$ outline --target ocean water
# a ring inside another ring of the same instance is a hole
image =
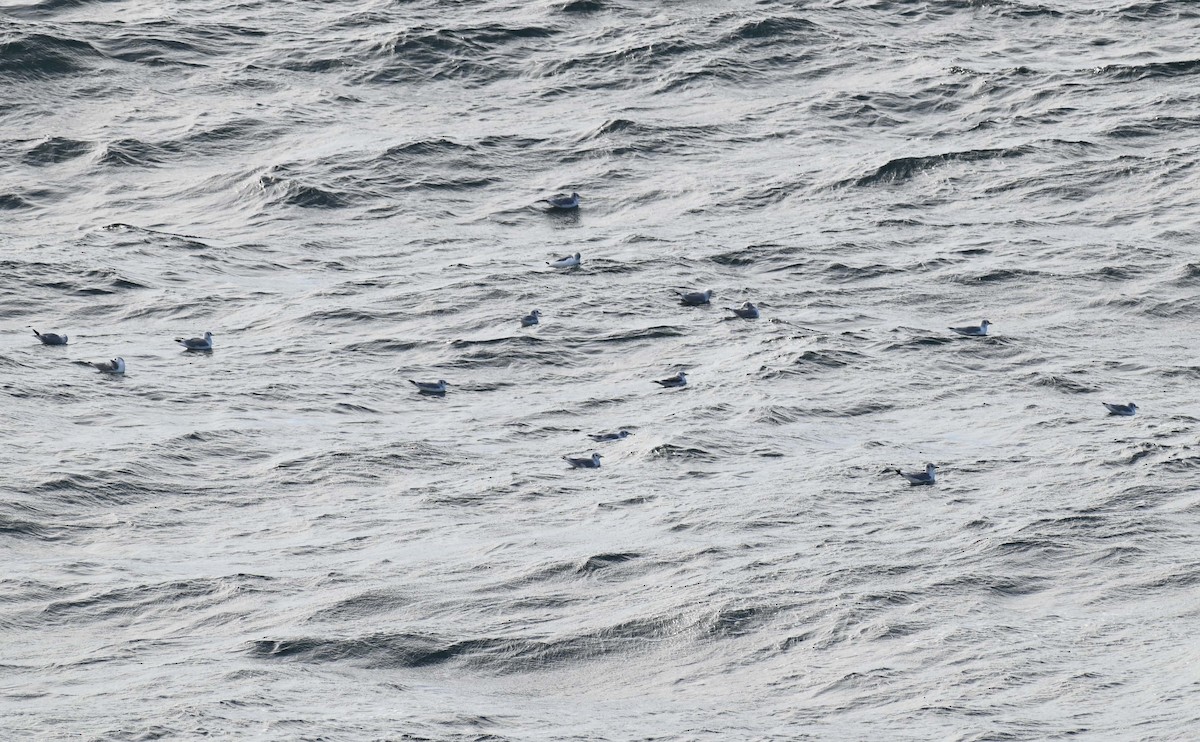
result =
[[[1200,7],[1185,1],[856,0],[638,3],[631,0],[169,3],[0,0],[0,564],[0,739],[607,740],[1191,740],[1200,728],[1200,517],[1196,329],[1199,312]],[[936,485],[911,488],[894,472],[938,464]],[[579,211],[549,214],[537,199],[577,190]],[[172,339],[214,332],[213,353],[184,353]],[[713,307],[681,307],[674,290],[715,290]],[[988,338],[958,338],[948,326],[992,321]],[[409,380],[447,380],[446,397],[419,396]],[[29,328],[69,334],[67,347],[41,347]],[[121,356],[129,368],[108,378],[85,364]],[[561,458],[596,453],[602,468],[572,471]],[[761,320],[736,320],[723,306],[758,303]],[[675,391],[651,383],[683,369],[691,383]],[[1102,403],[1132,401],[1136,417],[1108,417]],[[577,251],[580,269],[556,271],[545,262]],[[631,437],[595,445],[587,434],[625,429]],[[537,307],[542,324],[522,329],[518,319]]]

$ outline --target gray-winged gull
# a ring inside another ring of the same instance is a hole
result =
[[[951,330],[961,335],[973,337],[979,337],[987,335],[990,324],[990,320],[984,319],[979,325],[975,326],[976,325],[957,327],[950,327]]]
[[[709,304],[713,294],[712,289],[701,292],[693,291],[686,292],[677,290],[676,292],[680,297],[681,304],[692,306],[699,306]]]
[[[68,336],[54,333],[40,333],[35,329],[31,328],[36,337],[45,345],[66,345],[68,342]]]
[[[115,374],[124,374],[126,370],[126,364],[123,358],[118,357],[109,361],[103,362],[88,362],[92,366],[102,373]]]
[[[563,457],[572,468],[600,468],[600,459],[603,457],[598,453],[593,453],[590,458],[574,458],[567,456]]]
[[[632,434],[626,430],[621,430],[618,432],[609,432],[597,434],[589,434],[589,437],[593,440],[599,442],[608,442],[621,440]]]
[[[906,473],[899,469],[894,470],[896,473],[908,480],[911,485],[931,485],[935,483],[936,479],[936,471],[937,467],[931,463],[927,463],[924,472],[910,473]]]
[[[558,194],[550,198],[542,199],[542,201],[549,204],[553,209],[564,210],[569,210],[578,208],[580,203],[580,196],[577,192],[573,192],[570,196],[563,194]]]
[[[1103,403],[1105,407],[1109,410],[1110,415],[1125,416],[1134,416],[1138,408],[1136,404],[1132,402],[1127,405],[1106,403]]]
[[[213,333],[206,331],[203,338],[175,338],[175,341],[181,345],[187,350],[192,351],[211,351],[213,347],[212,339]]]
[[[759,309],[751,302],[746,301],[739,307],[725,307],[728,311],[732,311],[738,317],[745,319],[756,319],[760,317]]]
[[[547,264],[551,267],[561,269],[578,267],[581,263],[581,254],[577,252],[572,256],[565,256],[554,261],[548,261]]]
[[[417,387],[418,391],[422,394],[440,396],[444,396],[446,392],[447,382],[443,379],[435,383],[427,382],[420,382],[410,379],[410,383]]]
[[[675,376],[660,380],[652,380],[656,383],[664,387],[682,387],[687,385],[687,377],[686,372],[680,371]]]

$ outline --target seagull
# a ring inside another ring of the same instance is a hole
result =
[[[203,338],[175,338],[175,342],[180,343],[187,351],[210,351],[213,349],[212,336],[211,332],[206,331]]]
[[[526,316],[521,319],[522,328],[539,324],[539,318],[541,314],[540,310],[535,309]]]
[[[45,345],[66,345],[68,342],[68,336],[51,333],[40,333],[34,328],[33,332],[38,339]]]
[[[1105,407],[1109,410],[1110,415],[1125,416],[1134,416],[1138,408],[1136,404],[1131,402],[1127,405],[1117,404],[1103,403]]]
[[[446,392],[447,381],[441,380],[435,383],[427,382],[419,382],[410,379],[410,383],[417,387],[419,394],[439,396],[444,396]]]
[[[548,265],[554,268],[571,268],[578,267],[581,263],[581,254],[577,252],[572,256],[566,256],[551,262],[547,262]]]
[[[977,326],[950,327],[951,330],[961,335],[975,337],[986,336],[990,325],[990,321],[985,319]]]
[[[608,442],[621,440],[631,435],[629,431],[625,430],[622,430],[618,432],[611,432],[596,434],[589,434],[589,437],[593,440],[599,442]]]
[[[573,192],[569,197],[561,194],[545,199],[540,200],[549,204],[552,209],[561,210],[567,210],[578,209],[580,202],[580,196],[577,192]]]
[[[593,453],[590,458],[574,458],[566,456],[563,457],[572,468],[600,468],[600,459],[603,457],[598,453]]]
[[[654,382],[664,387],[670,388],[673,387],[681,387],[686,386],[687,382],[686,372],[682,371],[672,377],[661,380],[654,380]]]
[[[91,362],[88,364],[94,367],[100,372],[111,374],[124,374],[126,369],[125,361],[120,357],[118,357],[106,362]]]
[[[703,292],[694,291],[690,292],[676,291],[679,295],[681,299],[681,304],[692,306],[708,305],[714,292],[710,289]]]
[[[910,485],[931,485],[935,483],[936,479],[936,471],[937,467],[931,463],[927,463],[923,473],[906,473],[897,468],[895,472],[909,481]]]
[[[745,319],[756,319],[760,316],[758,308],[751,302],[747,301],[742,304],[740,308],[730,307],[725,307],[725,309],[734,312],[736,316]]]

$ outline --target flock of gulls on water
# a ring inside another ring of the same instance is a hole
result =
[[[934,463],[927,463],[923,472],[905,472],[899,469],[893,470],[913,485],[931,485],[935,483],[937,467]],[[205,332],[203,337],[174,339],[188,352],[209,352],[213,350],[213,332]],[[569,195],[558,195],[542,200],[550,206],[550,211],[578,210],[581,196],[576,192]],[[714,292],[710,289],[703,291],[677,291],[682,305],[689,306],[705,306],[710,304]],[[117,357],[108,361],[96,362],[77,362],[92,367],[105,374],[125,374],[127,364],[123,358]],[[444,396],[447,391],[447,381],[423,382],[409,379],[421,395]],[[991,323],[985,318],[980,324],[948,328],[959,335],[970,337],[986,337]],[[759,319],[759,308],[749,300],[736,307],[724,307],[741,319]],[[572,468],[599,468],[602,455],[594,451],[589,458],[563,457]],[[577,269],[583,261],[580,252],[551,261],[546,264],[555,269]],[[67,334],[41,333],[33,328],[33,333],[42,344],[50,346],[64,346],[68,344]],[[682,388],[688,384],[687,372],[681,371],[672,377],[652,381],[664,388]],[[1133,416],[1138,409],[1136,403],[1125,404],[1103,403],[1112,416]],[[590,435],[591,440],[598,442],[609,442],[621,440],[631,435],[628,430]],[[522,327],[538,326],[541,312],[535,309],[519,321]]]

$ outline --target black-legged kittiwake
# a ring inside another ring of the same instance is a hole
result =
[[[746,301],[739,307],[725,307],[728,311],[732,311],[738,317],[745,319],[756,319],[760,317],[759,309],[751,302]]]
[[[66,345],[68,342],[68,336],[64,334],[60,335],[55,333],[41,333],[34,329],[33,332],[43,345]]]
[[[579,267],[581,263],[581,254],[577,252],[572,256],[565,256],[554,261],[548,261],[547,263],[550,267],[562,269]]]
[[[186,338],[175,338],[175,341],[184,347],[187,351],[211,351],[213,347],[212,339],[213,333],[206,331],[204,337]]]
[[[603,457],[598,453],[593,453],[590,458],[574,458],[567,456],[563,457],[572,468],[600,468],[600,459]]]
[[[660,380],[654,380],[654,382],[664,387],[682,387],[687,385],[687,375],[685,371],[680,371],[674,376]]]
[[[956,327],[950,327],[951,330],[961,335],[973,337],[979,337],[987,335],[990,324],[990,320],[984,319],[979,325],[975,325]]]
[[[1134,416],[1138,408],[1136,404],[1131,402],[1126,405],[1121,404],[1103,403],[1105,407],[1109,410],[1110,415],[1125,416]]]
[[[608,442],[621,440],[632,434],[626,430],[621,430],[618,432],[610,432],[595,434],[589,434],[589,437],[593,440],[599,442]]]
[[[702,292],[692,291],[686,292],[677,290],[676,292],[680,297],[681,304],[692,306],[699,306],[709,304],[714,292],[710,289]]]
[[[561,210],[567,210],[578,209],[580,202],[580,196],[577,192],[573,192],[570,196],[563,194],[558,194],[550,198],[542,199],[542,201],[549,204],[552,209]]]
[[[90,362],[89,364],[102,373],[113,374],[124,374],[126,370],[126,364],[123,358],[118,357],[109,361],[101,362]]]
[[[417,387],[419,393],[427,395],[444,396],[446,392],[447,382],[444,380],[440,380],[435,383],[429,382],[420,382],[410,379],[410,383]]]
[[[906,479],[912,485],[931,485],[935,483],[936,479],[936,471],[937,467],[931,463],[927,463],[924,472],[911,473],[907,473],[897,468],[895,472]]]

